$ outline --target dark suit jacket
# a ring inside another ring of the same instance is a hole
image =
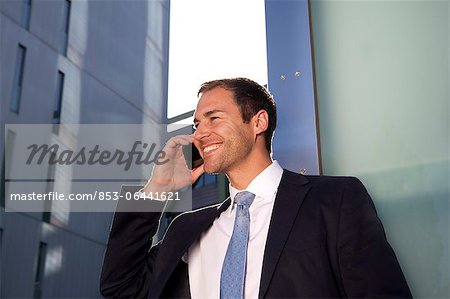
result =
[[[412,297],[395,255],[387,240],[371,199],[361,182],[355,178],[345,177],[304,176],[285,170],[278,189],[265,248],[259,297],[276,298],[286,297],[293,298],[408,298]],[[104,262],[101,279],[101,292],[103,296],[116,298],[157,297],[190,297],[187,266],[181,259],[188,248],[230,204],[230,198],[221,204],[182,214],[173,221],[162,241],[150,249],[151,238],[157,231],[160,213],[116,213],[114,218]]]

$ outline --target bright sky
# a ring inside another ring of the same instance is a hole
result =
[[[247,0],[243,1],[235,0],[172,0],[170,4],[169,74],[168,91],[168,118],[170,118],[195,109],[197,101],[197,92],[202,82],[214,79],[236,77],[247,77],[256,81],[261,84],[267,84],[267,65],[264,0]]]

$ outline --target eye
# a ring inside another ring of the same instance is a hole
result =
[[[210,116],[210,120],[213,120],[218,119],[220,118],[216,116],[212,116],[211,118]]]

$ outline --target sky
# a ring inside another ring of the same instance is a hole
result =
[[[176,116],[195,109],[197,101],[197,92],[202,82],[214,79],[236,77],[247,77],[261,84],[267,84],[267,63],[264,0],[248,0],[244,1],[234,0],[172,0],[170,14],[169,61],[168,103],[168,118]],[[188,119],[184,123],[191,124],[192,120]]]

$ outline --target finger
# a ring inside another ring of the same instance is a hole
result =
[[[191,173],[193,182],[195,182],[204,172],[205,174],[204,165],[204,164],[201,165],[193,169]]]
[[[188,145],[192,143],[193,141],[193,137],[189,135],[179,135],[169,139],[166,144],[166,147],[172,148],[177,147],[181,145]]]
[[[186,136],[177,136],[168,140],[166,144],[163,149],[163,150],[168,156],[173,157],[178,156],[182,156],[181,147],[190,145],[190,139],[185,137]]]

